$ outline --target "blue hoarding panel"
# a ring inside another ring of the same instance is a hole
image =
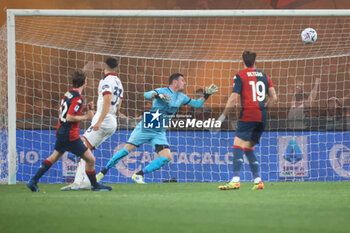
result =
[[[350,180],[350,132],[265,132],[255,150],[260,166],[262,179],[266,181],[295,180],[326,181]],[[220,132],[213,135],[209,132],[189,131],[172,131],[167,134],[173,157],[173,161],[154,173],[146,174],[145,182],[160,182],[174,177],[181,182],[208,182],[227,181],[232,178],[232,166],[233,159],[232,148],[235,132]],[[55,138],[54,131],[42,130],[17,130],[18,167],[17,178],[19,182],[28,180],[36,171],[43,160],[51,154],[54,148]],[[113,168],[104,179],[105,182],[131,182],[130,176],[135,172],[144,167],[157,156],[153,151],[151,145],[145,144],[137,149]],[[97,172],[104,166],[117,150],[123,147],[132,131],[118,131],[93,152],[96,158],[96,164]],[[40,181],[53,183],[66,181],[67,176],[73,178],[77,160],[74,155],[69,154],[64,156],[63,160],[54,165]],[[252,178],[248,162],[246,158],[241,173],[241,180],[251,182]]]

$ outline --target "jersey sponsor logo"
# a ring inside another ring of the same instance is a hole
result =
[[[106,84],[102,86],[102,90],[106,89],[110,89],[110,85]]]
[[[247,76],[250,77],[263,77],[263,74],[260,72],[247,72]]]
[[[76,105],[74,109],[75,113],[77,113],[79,111],[80,107],[79,105]]]

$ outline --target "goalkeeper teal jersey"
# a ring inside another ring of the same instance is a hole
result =
[[[190,98],[182,92],[174,92],[169,86],[164,88],[159,88],[144,94],[145,98],[152,98],[152,93],[162,94],[170,97],[172,101],[166,101],[156,97],[153,101],[152,107],[149,113],[154,113],[158,112],[160,115],[159,120],[161,124],[161,127],[157,127],[157,130],[162,129],[160,130],[165,131],[164,125],[168,125],[170,120],[177,112],[181,105],[189,105],[193,107],[199,108],[205,103],[201,99],[195,100]],[[135,128],[145,128],[145,120],[147,116],[148,112],[145,112],[143,120]],[[156,130],[153,128],[147,128],[147,130]],[[151,119],[155,120],[152,117]],[[147,126],[147,121],[146,124]]]
[[[176,115],[175,114],[180,107],[182,105],[186,105],[190,103],[191,102],[191,98],[181,92],[176,93],[169,87],[165,87],[167,88],[159,88],[154,90],[157,94],[161,94],[168,95],[171,99],[171,101],[165,101],[161,99],[155,99],[154,98],[152,107],[151,112],[156,112],[158,109],[161,114],[168,115],[168,116],[172,115]]]

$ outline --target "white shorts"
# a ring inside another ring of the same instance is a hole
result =
[[[86,140],[89,145],[90,143],[91,148],[94,149],[95,149],[101,144],[108,138],[113,135],[116,129],[116,127],[102,128],[101,126],[100,129],[98,131],[94,131],[93,129],[93,125],[91,125],[85,132],[83,136]]]

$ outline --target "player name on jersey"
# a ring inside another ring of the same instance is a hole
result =
[[[263,74],[260,72],[247,72],[247,76],[250,77],[263,77]]]

